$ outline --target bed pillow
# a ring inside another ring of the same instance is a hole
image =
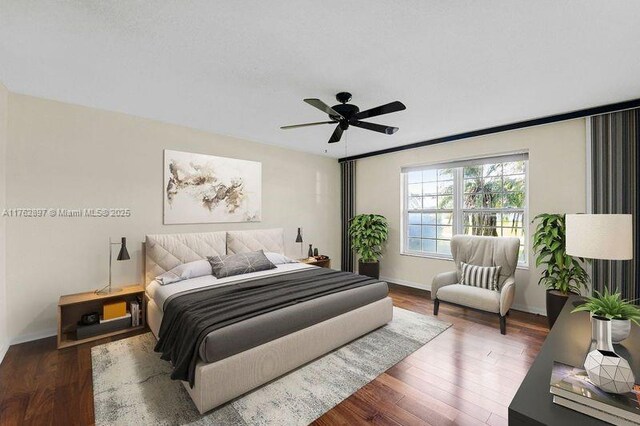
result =
[[[264,252],[264,254],[269,260],[269,261],[275,265],[292,263],[296,263],[298,262],[286,256],[279,253],[271,252]]]
[[[461,262],[461,284],[498,291],[498,280],[502,266],[478,266]]]
[[[254,252],[240,253],[223,256],[215,256],[207,258],[211,266],[213,275],[217,278],[221,278],[277,268],[265,255],[262,249]]]
[[[172,269],[156,277],[155,280],[161,285],[166,285],[188,279],[212,274],[212,270],[211,265],[208,260],[204,259],[179,265]]]

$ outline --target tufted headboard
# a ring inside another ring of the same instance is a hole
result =
[[[172,234],[163,234],[147,235],[145,239],[145,285],[152,281],[155,277],[181,264],[203,259],[209,256],[222,255],[226,255],[226,231],[219,232],[194,233]]]
[[[147,235],[145,239],[145,285],[152,281],[155,277],[181,264],[203,259],[209,256],[242,253],[259,250],[274,252],[284,254],[284,232],[282,228],[274,229],[238,231],[226,231],[199,233],[163,234]]]
[[[256,230],[234,231],[227,231],[227,254],[243,253],[260,250],[284,254],[284,233],[282,228],[275,229]]]

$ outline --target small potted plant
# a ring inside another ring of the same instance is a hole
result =
[[[565,214],[540,214],[533,219],[539,221],[533,239],[533,249],[536,254],[536,267],[543,266],[543,273],[537,284],[543,284],[547,287],[546,298],[546,305],[549,328],[553,326],[567,300],[570,293],[580,295],[582,288],[586,289],[589,282],[589,276],[584,268],[585,260],[567,255],[565,249]]]
[[[629,337],[631,326],[631,321],[640,326],[640,309],[629,301],[622,298],[621,294],[618,290],[614,293],[610,293],[606,287],[603,293],[594,290],[594,296],[590,297],[581,305],[575,308],[572,313],[583,311],[588,311],[593,316],[606,318],[611,320],[611,339],[614,344],[619,343]]]
[[[358,273],[375,278],[379,278],[379,259],[382,254],[382,247],[388,236],[388,225],[385,217],[377,214],[362,214],[354,216],[350,221],[349,230],[349,234],[353,248],[359,256]]]

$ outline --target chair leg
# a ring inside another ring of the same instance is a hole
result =
[[[438,315],[439,305],[439,299],[435,298],[437,299],[434,299],[434,303],[433,314],[437,316]]]
[[[506,335],[506,316],[499,315],[500,321],[500,331],[502,335]]]

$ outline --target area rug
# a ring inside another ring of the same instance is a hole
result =
[[[155,338],[149,333],[102,345],[92,348],[92,360],[95,420],[97,425],[295,425],[307,425],[391,367],[447,329],[450,325],[429,317],[395,307],[393,320],[388,324],[356,340],[210,412],[200,415],[181,383],[170,379],[170,365],[154,353]]]

